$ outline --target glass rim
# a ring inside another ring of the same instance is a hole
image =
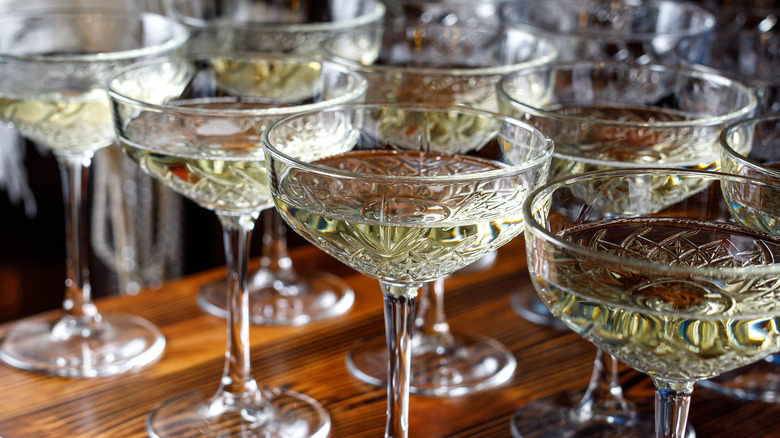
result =
[[[780,124],[780,114],[774,113],[770,113],[740,120],[726,126],[718,135],[718,140],[722,151],[734,161],[758,171],[765,173],[770,176],[780,179],[780,170],[767,166],[744,155],[738,152],[733,148],[728,140],[731,134],[747,125],[753,125],[761,123],[765,121],[775,120]]]
[[[273,122],[261,135],[261,142],[267,154],[289,166],[309,172],[334,178],[357,180],[390,181],[401,183],[466,182],[503,178],[521,173],[538,166],[551,159],[553,151],[553,141],[539,129],[513,117],[503,114],[460,105],[407,102],[389,102],[387,103],[358,103],[337,105],[317,110],[300,113],[282,118]],[[336,168],[303,161],[285,154],[271,144],[270,135],[282,126],[293,121],[320,114],[359,110],[381,110],[390,108],[398,110],[429,111],[455,111],[493,118],[508,123],[533,135],[540,144],[540,153],[532,158],[516,165],[510,165],[494,170],[473,173],[438,176],[411,176],[381,175],[341,170]]]
[[[755,265],[740,267],[707,267],[673,266],[667,263],[630,260],[598,251],[567,241],[552,233],[535,219],[533,206],[539,203],[542,198],[550,196],[557,190],[590,180],[605,180],[609,178],[625,178],[646,175],[684,175],[692,177],[699,177],[713,181],[738,180],[759,186],[774,188],[778,191],[778,187],[754,178],[724,173],[682,168],[664,168],[647,167],[643,168],[601,170],[568,176],[547,183],[530,192],[523,204],[522,210],[527,231],[558,247],[563,248],[568,251],[582,255],[595,262],[602,261],[622,264],[633,268],[701,276],[706,275],[714,275],[718,277],[739,275],[747,272],[765,274],[780,274],[780,263],[765,265]]]
[[[692,62],[682,59],[683,64],[691,68],[696,70],[713,74],[727,78],[744,85],[753,90],[757,89],[761,90],[780,86],[780,77],[753,76],[739,72],[731,71],[715,66],[704,64],[697,62]]]
[[[179,22],[194,29],[200,30],[221,29],[239,30],[249,32],[264,32],[311,33],[335,31],[349,29],[355,27],[368,25],[380,21],[385,17],[386,9],[385,4],[378,0],[369,0],[374,6],[374,10],[368,13],[350,19],[326,22],[308,23],[274,23],[252,22],[235,22],[231,20],[221,18],[209,19],[204,19],[188,16],[180,13],[174,6],[177,2],[169,2],[167,9],[170,15]]]
[[[467,68],[461,67],[419,67],[411,65],[364,64],[360,62],[346,58],[330,50],[328,44],[348,36],[374,30],[419,28],[428,31],[432,29],[454,29],[471,31],[496,33],[496,29],[483,25],[473,26],[460,24],[456,25],[446,25],[438,23],[426,23],[418,22],[402,23],[396,22],[350,30],[337,33],[323,40],[319,45],[325,58],[365,74],[382,74],[389,73],[412,76],[437,75],[445,75],[462,77],[473,76],[503,76],[527,68],[548,65],[558,58],[559,50],[557,45],[549,38],[518,29],[500,30],[501,34],[508,36],[508,32],[520,33],[533,39],[541,51],[548,52],[541,56],[522,61],[491,66]]]
[[[345,103],[364,95],[368,87],[366,79],[344,67],[331,62],[311,57],[278,53],[242,52],[225,53],[221,52],[210,54],[199,53],[186,56],[177,56],[152,59],[132,64],[119,70],[112,75],[107,82],[107,87],[109,98],[115,100],[151,111],[162,111],[182,115],[194,116],[235,117],[258,116],[285,116],[327,107],[336,104]],[[319,102],[288,106],[257,109],[222,109],[186,108],[174,105],[153,103],[130,97],[115,89],[115,82],[125,75],[156,65],[161,65],[178,61],[191,62],[202,60],[209,60],[220,57],[233,59],[293,61],[302,64],[325,64],[339,73],[355,81],[354,89],[343,95]]]
[[[395,5],[430,5],[446,7],[450,5],[467,6],[474,6],[475,4],[474,0],[447,0],[443,2],[439,0],[392,0],[388,3]],[[478,5],[489,4],[498,4],[514,2],[518,0],[480,0]]]
[[[130,18],[142,22],[147,19],[156,20],[167,25],[171,33],[170,37],[161,43],[137,48],[86,54],[51,55],[31,54],[14,54],[0,51],[0,61],[43,62],[55,63],[92,62],[107,62],[129,60],[173,51],[184,46],[189,38],[190,34],[186,27],[167,16],[155,13],[128,9],[105,7],[80,7],[68,8],[56,7],[54,8],[32,8],[4,14],[0,18],[0,24],[7,20],[34,19],[60,17],[101,17]]]
[[[634,62],[608,61],[595,61],[571,61],[555,62],[542,66],[537,66],[526,68],[502,78],[497,85],[497,94],[499,98],[514,108],[536,116],[554,120],[612,126],[652,128],[678,128],[715,126],[752,115],[758,104],[758,99],[751,88],[739,81],[724,75],[691,66],[675,66],[657,63],[649,64],[641,64]],[[569,68],[573,68],[579,66],[589,66],[601,69],[607,68],[620,69],[646,69],[652,71],[674,72],[721,85],[732,87],[748,99],[745,105],[724,115],[716,116],[710,116],[681,121],[649,122],[623,121],[612,119],[605,119],[566,114],[561,114],[533,105],[521,102],[509,94],[506,88],[514,79],[523,75],[543,72],[545,68],[554,71]]]
[[[667,32],[660,33],[656,32],[648,32],[624,34],[607,31],[590,31],[584,35],[575,31],[556,31],[526,22],[521,22],[508,18],[509,10],[518,9],[525,5],[537,5],[554,3],[563,4],[584,3],[577,0],[545,0],[541,3],[537,0],[525,0],[517,2],[508,3],[501,8],[500,15],[509,28],[530,28],[533,32],[558,37],[578,38],[579,39],[614,38],[631,41],[643,41],[658,38],[681,38],[700,36],[704,36],[713,31],[717,23],[715,15],[706,9],[690,2],[680,2],[673,0],[655,0],[643,1],[638,4],[628,4],[622,0],[620,0],[620,7],[625,10],[642,8],[647,9],[659,9],[657,5],[666,4],[678,8],[677,12],[678,16],[681,10],[697,14],[702,18],[702,25],[688,30],[682,28]]]

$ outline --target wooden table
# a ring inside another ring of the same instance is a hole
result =
[[[168,283],[158,290],[145,291],[136,296],[104,299],[97,302],[102,312],[119,311],[144,317],[161,327],[167,338],[167,349],[160,362],[119,377],[79,380],[44,376],[0,366],[0,436],[7,438],[25,437],[146,437],[144,420],[149,409],[165,399],[196,389],[215,391],[223,368],[226,322],[201,311],[195,300],[199,286],[225,274],[218,269]],[[490,271],[452,277],[446,281],[446,309],[452,330],[490,336],[507,345],[515,354],[519,364],[514,379],[504,387],[458,398],[411,397],[411,437],[509,437],[509,417],[514,410],[535,399],[564,391],[583,391],[591,372],[595,348],[575,334],[535,325],[519,318],[509,305],[510,292],[518,288],[530,288],[522,239],[517,239],[499,251],[498,261]],[[318,267],[342,276],[356,291],[356,304],[346,316],[299,327],[252,327],[252,365],[255,378],[264,385],[288,387],[307,394],[322,402],[332,416],[332,437],[379,437],[384,434],[386,390],[362,383],[351,376],[345,366],[345,354],[360,337],[383,335],[382,299],[377,281],[350,270],[312,247],[304,246],[292,252],[297,269]],[[690,421],[700,437],[780,437],[780,405],[742,402],[699,388],[694,392]],[[648,378],[625,367],[620,376],[629,399],[645,410],[652,410],[653,390]]]

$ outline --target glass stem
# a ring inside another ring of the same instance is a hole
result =
[[[228,314],[227,319],[227,339],[226,360],[220,388],[215,398],[223,398],[226,404],[238,405],[243,401],[256,400],[259,394],[257,383],[251,376],[249,346],[249,305],[247,283],[248,260],[250,239],[257,215],[231,215],[217,213],[222,225],[227,268],[228,272],[227,297]]]
[[[414,323],[415,297],[421,285],[396,285],[380,282],[384,294],[386,333],[389,359],[387,392],[388,402],[387,422],[385,438],[408,438],[409,434],[408,420],[409,414],[409,397],[411,370],[410,366],[411,354],[410,331]]]
[[[432,282],[426,283],[422,286],[421,303],[421,315],[417,319],[416,330],[413,337],[421,336],[430,340],[436,340],[435,344],[447,346],[453,342],[453,338],[446,317],[444,309],[444,279],[440,278]]]
[[[99,320],[99,315],[91,299],[91,288],[89,270],[89,235],[86,225],[88,203],[84,200],[84,196],[87,192],[89,171],[93,155],[91,152],[80,154],[62,154],[56,156],[60,170],[63,192],[65,216],[66,246],[66,289],[63,307],[69,319],[75,319],[79,321],[78,325],[82,327],[97,324]]]
[[[621,417],[626,420],[632,417],[631,409],[625,399],[619,381],[618,362],[612,355],[606,355],[609,363],[605,364],[603,351],[599,349],[596,355],[593,372],[586,392],[573,413],[578,421],[584,422],[597,417],[602,417],[608,420],[608,417]]]
[[[262,242],[260,264],[260,269],[273,272],[276,277],[288,278],[294,275],[292,268],[292,261],[289,256],[286,236],[287,230],[285,223],[275,208],[266,208],[262,213],[263,232],[261,242]],[[294,290],[296,288],[280,288],[280,292],[285,291],[288,289]]]
[[[657,438],[682,438],[686,437],[687,420],[694,383],[690,382],[674,383],[653,379],[656,388],[655,403],[655,429]]]

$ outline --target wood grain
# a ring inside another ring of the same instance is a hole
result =
[[[222,370],[226,335],[225,321],[201,312],[195,300],[199,286],[222,277],[225,271],[218,269],[168,283],[158,290],[150,290],[133,297],[114,297],[98,301],[100,311],[132,313],[148,319],[162,328],[167,340],[166,352],[159,362],[123,376],[86,380],[76,380],[38,375],[0,366],[0,436],[7,438],[26,437],[85,437],[128,438],[147,436],[144,423],[147,412],[160,401],[194,390],[215,391]],[[411,436],[416,437],[509,437],[509,417],[514,410],[532,400],[564,391],[576,392],[583,390],[590,375],[595,348],[575,334],[531,324],[517,316],[509,305],[510,293],[520,287],[532,292],[526,268],[522,238],[501,249],[496,263],[491,270],[449,278],[445,284],[448,321],[454,331],[491,336],[508,346],[518,359],[518,370],[513,380],[504,387],[458,398],[411,397]],[[355,307],[345,316],[300,327],[251,327],[252,372],[260,383],[271,386],[286,386],[318,399],[330,412],[333,424],[331,438],[381,437],[384,430],[386,397],[384,389],[363,384],[348,374],[344,358],[351,345],[363,336],[380,336],[383,332],[381,292],[376,281],[352,271],[312,247],[304,246],[292,252],[296,269],[324,268],[344,278],[357,292]],[[699,437],[780,437],[780,405],[737,401],[700,388],[694,393],[690,420]],[[643,410],[652,411],[653,386],[645,376],[626,368],[620,374],[628,397]]]

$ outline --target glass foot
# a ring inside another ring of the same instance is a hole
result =
[[[500,343],[490,338],[456,335],[447,348],[438,341],[439,337],[426,337],[417,335],[412,337],[411,393],[428,396],[450,397],[459,396],[502,385],[511,379],[516,368],[516,360],[510,351]],[[358,342],[347,356],[347,367],[351,373],[361,381],[381,388],[386,385],[388,361],[387,347],[384,338],[377,337]]]
[[[540,325],[551,327],[562,330],[569,330],[567,326],[559,319],[554,317],[540,299],[531,285],[529,285],[529,289],[520,289],[511,294],[511,306],[518,315],[531,322]]]
[[[277,390],[262,392],[270,397],[254,403],[245,401],[236,405],[231,405],[202,393],[190,393],[164,402],[152,410],[147,418],[147,432],[153,438],[196,437],[242,438],[251,437],[276,438],[324,438],[329,434],[331,424],[329,415],[319,403],[305,395],[289,391]]]
[[[165,345],[164,336],[157,327],[146,320],[135,316],[119,314],[102,314],[100,324],[84,325],[80,319],[58,313],[24,319],[11,325],[0,341],[0,360],[11,366],[25,370],[66,377],[85,378],[111,376],[154,362],[162,355]]]
[[[354,303],[354,291],[344,282],[336,276],[322,272],[311,272],[299,273],[293,276],[285,273],[285,279],[282,275],[266,270],[261,270],[254,274],[249,284],[249,307],[251,323],[259,325],[285,325],[296,326],[344,314]],[[226,319],[226,279],[205,285],[201,288],[198,298],[199,306],[208,313]]]
[[[578,419],[572,407],[577,405],[579,400],[572,395],[562,394],[555,397],[547,398],[532,402],[515,411],[510,422],[512,436],[516,438],[557,438],[566,437],[589,438],[656,438],[654,418],[643,413],[631,413],[627,416],[615,415],[594,415],[591,419],[586,421]],[[688,425],[686,438],[695,438],[695,431]],[[582,394],[576,396],[581,398]]]
[[[780,356],[775,355],[763,360],[727,373],[722,374],[712,379],[699,381],[697,385],[737,399],[751,401],[760,401],[772,403],[780,403]]]

